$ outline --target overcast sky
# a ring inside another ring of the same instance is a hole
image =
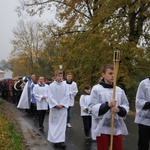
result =
[[[13,35],[12,31],[15,26],[16,28],[17,22],[18,20],[23,18],[18,17],[16,11],[15,13],[16,6],[20,5],[19,4],[19,0],[1,0],[0,3],[0,62],[2,59],[7,60],[8,60],[9,55],[13,48],[10,41],[13,39]],[[42,17],[42,18],[36,16],[36,20],[50,21],[53,18],[52,13],[53,12],[46,12]],[[30,17],[28,17],[28,19],[33,19]]]

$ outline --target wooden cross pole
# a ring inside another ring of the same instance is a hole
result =
[[[113,61],[114,63],[114,75],[113,90],[113,100],[116,100],[116,83],[118,70],[119,66],[120,56],[120,52],[121,51],[118,50],[114,51]],[[111,133],[110,146],[110,150],[113,150],[113,142],[114,128],[114,118],[115,114],[113,113],[112,112],[111,125]]]

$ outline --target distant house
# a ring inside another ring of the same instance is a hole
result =
[[[0,63],[0,78],[12,78],[13,76],[13,71],[9,69],[10,67],[6,61],[7,60],[1,60]]]
[[[0,78],[4,78],[4,71],[0,70]]]
[[[4,72],[4,78],[12,78],[13,76],[13,71],[9,69],[5,69]]]

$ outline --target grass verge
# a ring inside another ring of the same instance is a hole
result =
[[[15,128],[15,125],[11,122],[3,115],[1,110],[3,106],[2,102],[0,102],[0,149],[3,150],[23,150],[23,148],[22,135],[21,135],[18,133],[17,132]]]

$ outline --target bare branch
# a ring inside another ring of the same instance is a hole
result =
[[[86,6],[87,4],[88,11],[90,15],[91,19],[92,17],[92,15],[89,4],[89,0],[85,0]]]
[[[75,30],[77,31],[68,31],[56,34],[53,32],[53,35],[56,36],[61,36],[67,34],[78,33],[82,33],[87,31],[81,31]]]
[[[61,4],[62,4],[68,7],[72,7],[70,6],[66,3],[62,1],[54,0],[47,0],[49,1],[42,2],[38,2],[34,1],[36,2],[31,4],[25,4],[27,3],[23,4],[28,7],[31,6],[41,5],[46,4],[51,2],[55,2]],[[73,10],[82,15],[89,19],[90,19],[92,15],[90,13],[90,16],[89,16],[75,8],[73,8]]]
[[[35,3],[27,4],[28,3],[23,4],[28,7],[29,6],[33,6],[46,4],[52,2],[53,2],[53,0],[49,0],[44,2],[39,2],[35,1]]]

